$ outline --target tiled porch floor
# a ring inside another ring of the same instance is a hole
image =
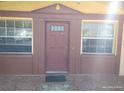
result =
[[[65,82],[58,82],[46,83],[45,80],[45,76],[41,75],[37,76],[22,76],[6,75],[0,75],[0,90],[3,91],[80,91],[78,90],[83,91],[111,91],[109,90],[116,91],[124,91],[124,77],[120,77],[112,75],[113,76],[107,75],[109,76],[92,75],[68,75],[67,77],[67,81]]]

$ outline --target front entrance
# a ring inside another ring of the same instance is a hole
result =
[[[68,70],[68,31],[69,33],[68,23],[66,22],[47,22],[46,25],[46,73],[60,73],[67,72]]]

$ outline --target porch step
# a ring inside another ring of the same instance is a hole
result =
[[[62,74],[47,74],[45,80],[47,82],[62,82],[66,81],[66,75]]]

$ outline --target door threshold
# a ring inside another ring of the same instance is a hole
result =
[[[65,71],[46,71],[46,74],[67,74],[69,72]]]

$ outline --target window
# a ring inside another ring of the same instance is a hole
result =
[[[55,31],[59,32],[60,31],[64,31],[64,26],[58,25],[51,25],[50,30],[51,31]]]
[[[81,38],[82,45],[81,45],[82,47],[81,52],[85,54],[85,53],[88,54],[110,54],[114,53],[115,49],[114,42],[115,44],[115,33],[117,29],[117,25],[116,22],[111,22],[103,21],[105,22],[99,21],[98,22],[92,21],[83,21],[82,27]]]
[[[25,53],[23,54],[27,53],[31,53],[32,51],[32,20],[30,19],[20,19],[22,18],[18,19],[0,18],[0,53]]]

